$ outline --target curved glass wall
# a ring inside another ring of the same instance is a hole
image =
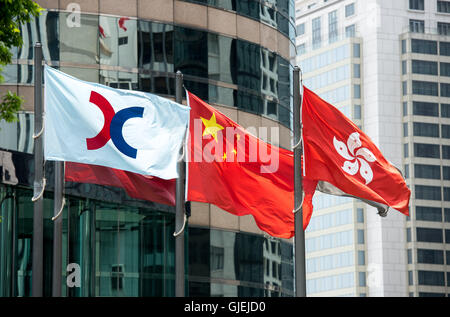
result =
[[[113,202],[119,194],[104,187],[89,185],[90,190],[96,189],[98,196],[102,193],[103,200],[67,195],[63,216],[63,247],[62,296],[78,297],[93,296],[174,296],[175,290],[175,243],[172,235],[174,231],[174,214],[159,211],[147,206]],[[292,245],[279,239],[272,239],[249,233],[197,228],[191,227],[185,230],[188,265],[187,294],[192,297],[201,296],[249,297],[276,296],[293,296],[293,253]],[[0,296],[31,296],[33,219],[32,189],[0,184]],[[51,296],[52,281],[53,215],[53,194],[47,191],[44,196],[44,296]],[[66,281],[71,272],[64,271],[69,264],[76,265],[79,269],[80,287],[71,287]],[[69,193],[77,191],[69,185]]]
[[[87,14],[81,14],[79,24],[74,25],[70,20],[70,13],[49,11],[45,11],[38,19],[21,27],[24,45],[14,53],[14,64],[6,68],[4,74],[7,83],[33,84],[33,46],[38,40],[42,43],[44,58],[48,64],[83,80],[97,82],[118,88],[139,90],[174,97],[174,72],[180,70],[184,75],[184,84],[186,88],[207,102],[222,104],[269,117],[291,128],[292,112],[291,77],[293,67],[288,60],[255,43],[214,33],[167,23],[160,23],[129,18]],[[238,7],[244,6],[244,2],[238,1]],[[261,3],[248,0],[249,3]]]
[[[279,239],[272,239],[253,234],[220,230],[196,228],[189,227],[189,296],[249,297],[254,296],[260,297],[265,296],[275,297],[284,296],[293,296],[293,252],[292,245]]]
[[[277,29],[292,41],[292,43],[295,43],[296,30],[295,23],[295,1],[293,0],[183,0],[183,1],[207,5],[218,8],[234,12],[240,15],[253,19],[271,26]]]
[[[63,231],[62,296],[174,296],[174,240],[172,236],[174,229],[174,215],[157,211],[150,207],[128,205],[66,195],[66,203],[63,213]],[[0,185],[0,296],[31,296],[33,216],[32,189]],[[53,194],[46,192],[44,196],[44,260],[44,296],[51,296],[52,280],[53,216]],[[79,270],[79,287],[71,287],[66,281],[72,271],[64,271],[69,264],[76,265]],[[106,194],[112,194],[108,190],[96,188]]]

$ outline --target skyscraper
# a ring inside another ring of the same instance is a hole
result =
[[[245,128],[274,127],[279,130],[279,146],[289,148],[291,144],[292,114],[291,79],[292,70],[291,55],[295,47],[294,1],[178,0],[37,0],[44,10],[39,17],[20,27],[25,45],[13,50],[13,62],[2,71],[5,81],[0,87],[1,94],[11,89],[26,100],[18,121],[10,124],[0,122],[0,296],[30,296],[33,225],[33,204],[31,200],[33,184],[33,78],[33,46],[38,41],[42,43],[44,60],[49,65],[83,80],[104,84],[114,88],[140,90],[173,99],[175,94],[175,71],[183,72],[185,87]],[[66,203],[63,213],[63,272],[70,263],[79,264],[82,274],[81,288],[62,285],[64,296],[174,296],[174,207],[130,198],[121,188],[88,184],[66,183]],[[237,217],[213,205],[193,202],[186,232],[186,294],[192,296],[289,296],[293,294],[292,241],[267,237],[256,225],[251,216]],[[44,194],[44,296],[50,296],[52,283],[53,191],[53,162],[46,162],[45,168],[48,185]]]
[[[450,82],[448,68],[450,61],[448,50],[450,43],[450,2],[417,0],[392,1],[358,0],[337,0],[319,1],[296,1],[297,47],[297,62],[303,71],[303,83],[342,111],[368,134],[390,161],[402,171],[411,190],[410,218],[391,209],[386,217],[380,217],[375,208],[354,200],[318,195],[315,201],[315,212],[306,235],[308,294],[312,296],[445,296],[449,294],[450,276],[449,270],[450,256],[446,243],[450,243],[450,218],[449,133],[450,121],[448,111]]]

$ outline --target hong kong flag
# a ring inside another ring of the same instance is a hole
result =
[[[385,159],[383,155],[366,134],[334,107],[323,100],[304,86],[302,109],[302,120],[303,128],[302,132],[304,153],[303,162],[303,181],[305,196],[303,207],[303,212],[308,214],[307,219],[311,216],[312,210],[311,200],[315,189],[327,193],[358,198],[378,208],[380,215],[385,215],[389,207],[409,216],[409,209],[410,191],[398,169]]]
[[[191,111],[188,148],[187,191],[187,200],[213,204],[224,210],[237,216],[252,215],[258,227],[269,235],[282,238],[291,238],[294,234],[294,168],[292,152],[264,142],[248,132],[230,119],[191,93],[187,92],[189,104]]]

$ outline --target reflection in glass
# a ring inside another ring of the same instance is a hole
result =
[[[138,90],[138,73],[124,72],[112,71],[104,70],[100,70],[100,77],[99,82],[104,85],[111,86],[109,87],[128,90]]]
[[[173,261],[172,263],[174,248],[173,239],[168,238],[173,231],[172,216],[167,217],[157,213],[147,213],[131,207],[103,204],[96,204],[95,214],[96,220],[96,277],[97,283],[96,296],[170,296],[173,292]]]
[[[283,17],[280,15],[278,15],[274,8],[270,6],[264,5],[262,2],[260,5],[260,18],[261,22],[263,22],[271,26],[276,28],[277,26],[277,17]]]
[[[74,77],[81,80],[97,83],[99,82],[99,71],[100,70],[91,68],[69,67],[61,67],[60,70],[65,73]]]
[[[34,67],[31,65],[24,64],[20,64],[18,65],[17,66],[18,70],[17,75],[17,83],[22,84],[33,84],[34,82]]]
[[[211,103],[215,103],[225,105],[230,105],[235,106],[233,89],[229,88],[222,87],[210,84],[209,87],[209,102]]]
[[[245,92],[241,90],[234,91],[235,95],[235,99],[237,108],[246,110],[247,111],[259,114],[262,112],[263,102],[261,97],[250,93]]]
[[[138,42],[138,51],[139,67],[142,68],[162,72],[174,72],[173,59],[173,25],[143,21],[139,21]]]
[[[277,239],[271,239],[249,233],[194,228],[190,228],[189,246],[189,272],[190,280],[211,280],[211,285],[194,282],[190,284],[190,296],[284,296],[289,295],[293,288],[292,245]]]
[[[66,62],[73,62],[83,64],[98,64],[100,60],[99,55],[99,38],[100,34],[99,21],[99,16],[87,14],[80,14],[80,24],[75,24],[68,22],[73,14],[73,13],[60,12],[60,60]]]
[[[34,143],[33,141],[32,134],[34,130],[34,113],[20,112],[18,114],[18,122],[7,123],[4,121],[0,121],[0,148],[28,153],[33,153],[33,147]]]
[[[221,8],[228,10],[236,11],[236,0],[209,0],[207,1],[209,5]]]
[[[237,1],[237,13],[240,14],[247,16],[254,19],[259,19],[259,2],[258,2],[254,0],[241,0]]]
[[[139,91],[149,92],[157,94],[168,95],[175,95],[175,79],[167,76],[161,75],[154,75],[150,74],[140,73],[139,76]]]
[[[34,59],[34,54],[33,50],[35,42],[39,42],[42,44],[43,58],[46,61],[59,61],[59,43],[58,12],[42,11],[39,17],[26,24],[21,25],[20,29],[23,40],[23,45],[19,48],[17,58],[20,59]]]
[[[181,27],[175,27],[174,48],[175,71],[180,70],[183,74],[196,76],[206,78],[208,77],[208,41],[207,32]]]
[[[261,83],[261,92],[267,96],[278,97],[278,70],[277,55],[269,50],[262,48],[261,51],[261,74],[262,78]]]
[[[208,78],[229,83],[235,83],[236,79],[236,75],[235,71],[236,67],[236,40],[234,39],[216,34],[208,33]]]
[[[237,40],[237,65],[236,69],[237,73],[237,85],[252,89],[256,91],[260,91],[261,87],[261,59],[260,46],[246,41],[241,40]]]
[[[9,83],[16,84],[18,79],[18,68],[17,64],[7,64],[9,65],[2,66],[0,69],[0,74],[3,78],[2,84],[5,83]]]
[[[121,17],[119,18],[103,16],[99,16],[99,30],[100,60],[100,64],[127,67],[132,68],[137,67],[137,21],[126,17]]]

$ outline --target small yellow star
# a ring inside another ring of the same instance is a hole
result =
[[[226,161],[227,155],[225,152],[223,155],[223,161]]]
[[[213,113],[211,118],[208,120],[204,118],[200,117],[202,121],[205,126],[205,128],[202,136],[209,135],[210,135],[214,138],[216,142],[218,142],[217,137],[217,132],[224,129],[224,127],[223,127],[216,122],[216,118],[214,113]]]
[[[238,150],[234,149],[231,151],[236,155],[237,155],[237,151]]]

